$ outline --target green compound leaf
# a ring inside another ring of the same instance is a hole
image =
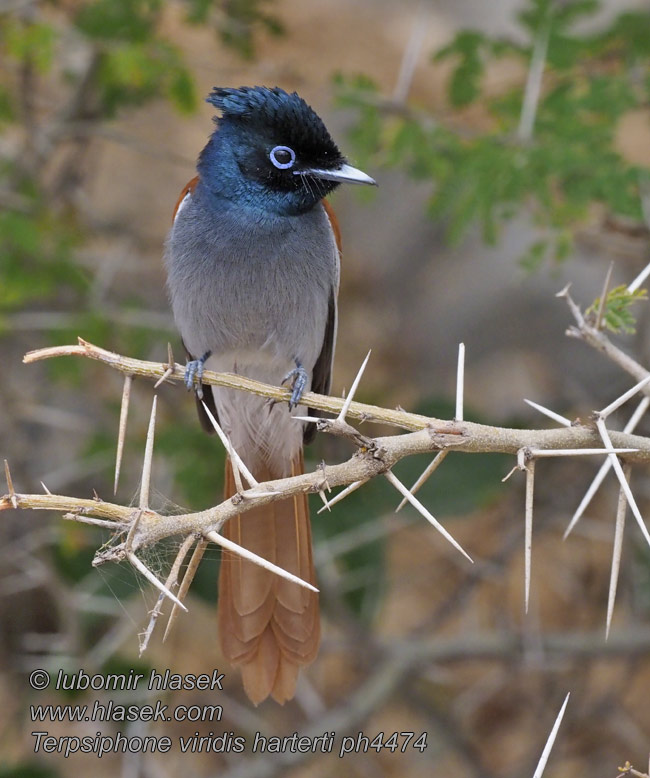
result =
[[[624,284],[611,290],[607,296],[603,316],[603,322],[610,331],[617,333],[635,334],[636,318],[631,311],[631,307],[634,303],[648,300],[647,289],[640,289],[630,292]],[[600,306],[600,298],[597,298],[587,310],[585,315],[595,317]]]

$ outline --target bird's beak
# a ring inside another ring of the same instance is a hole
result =
[[[372,185],[377,185],[375,180],[360,170],[347,164],[343,164],[337,168],[329,170],[314,168],[294,171],[294,175],[301,175],[344,183]]]

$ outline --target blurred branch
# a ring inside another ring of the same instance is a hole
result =
[[[434,662],[467,661],[490,658],[510,662],[523,655],[524,641],[509,633],[474,633],[448,639],[437,635],[433,638],[393,644],[387,648],[384,658],[378,662],[369,678],[346,698],[344,703],[311,722],[304,735],[315,735],[326,731],[351,732],[397,690],[401,688],[410,675],[426,664]],[[650,646],[650,629],[618,635],[614,642],[605,642],[601,633],[585,633],[569,635],[558,633],[540,637],[544,655],[558,657],[591,657],[644,656]],[[272,760],[266,757],[241,760],[237,766],[220,774],[223,778],[271,778],[276,775],[285,775],[286,768],[307,761],[313,754],[285,753]]]

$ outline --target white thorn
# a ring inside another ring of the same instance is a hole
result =
[[[331,511],[331,507],[342,500],[361,486],[367,482],[367,479],[354,482],[347,486],[333,497],[327,504],[327,505],[318,510],[318,514],[322,513],[326,508]]]
[[[567,693],[563,704],[559,712],[544,748],[538,764],[533,776],[533,778],[541,778],[545,769],[549,757],[559,730],[568,702],[571,693]]]
[[[606,641],[608,638],[612,620],[617,588],[622,552],[622,546],[627,505],[627,501],[623,489],[620,488],[617,509],[614,540],[612,556],[612,562],[609,587],[606,624]],[[623,469],[626,480],[629,482],[631,471],[631,466],[627,463]]]
[[[181,565],[184,559],[195,540],[194,534],[191,534],[185,538],[178,551],[169,573],[165,582],[165,586],[170,589],[178,584],[178,577]],[[140,657],[147,649],[152,635],[160,615],[165,595],[161,592],[154,608],[151,612],[149,621],[140,641],[139,653]],[[177,613],[177,607],[175,602],[172,606],[172,611],[169,618],[172,619],[172,614]],[[179,592],[178,599],[182,600]]]
[[[202,405],[221,441],[229,455],[251,486],[257,486],[258,483],[235,450],[230,441],[222,429],[214,416],[206,404],[202,401]]]
[[[131,389],[133,376],[125,374],[119,421],[114,482],[114,494],[116,494],[119,481],[127,423]]]
[[[641,515],[629,486],[623,472],[621,464],[615,453],[611,454],[610,458],[618,479],[624,492],[636,520],[649,546],[650,546],[650,535]],[[600,434],[605,446],[609,449],[613,448],[611,442],[604,420],[605,419],[599,418],[596,423]]]
[[[178,596],[181,602],[186,595],[189,589],[208,543],[205,538],[200,538],[197,542],[179,587]],[[165,642],[170,633],[174,623],[178,614],[177,606],[174,604],[168,620],[162,640],[162,642]]]
[[[318,589],[311,584],[239,545],[227,539],[216,532],[212,531],[204,533],[209,540],[253,563],[303,587],[318,593]]]
[[[587,508],[612,465],[611,459],[608,457],[599,470],[584,496],[565,531],[563,538],[566,539]],[[632,433],[645,413],[650,403],[650,398],[646,395],[642,399],[622,431],[627,434]]]
[[[409,492],[409,491],[394,474],[390,470],[383,474],[388,480],[435,528],[459,551],[471,562],[473,563],[472,559],[451,535],[431,514],[417,498]]]
[[[597,313],[595,325],[595,330],[601,330],[603,318],[605,310],[606,300],[609,293],[609,287],[614,266],[614,262],[611,261],[605,278],[601,294],[600,301]]]
[[[596,448],[586,448],[582,449],[528,449],[528,456],[537,458],[542,457],[556,457],[569,456],[592,455],[608,455],[612,453],[620,454],[627,453],[634,453],[639,451],[639,449],[629,448],[612,449]]]
[[[459,344],[458,355],[456,391],[456,408],[454,420],[458,421],[463,421],[464,403],[464,378],[465,356],[465,346],[462,342]]]
[[[644,386],[650,382],[650,373],[647,376],[601,411],[600,410],[599,415],[602,419],[606,419],[610,414],[616,410],[629,399],[637,393]]]
[[[598,472],[581,501],[571,520],[564,533],[563,539],[566,539],[584,513],[604,479],[612,464],[611,460],[609,457],[601,466]]]
[[[371,350],[370,349],[361,366],[347,395],[343,406],[336,420],[342,422],[346,419],[345,418],[356,391],[371,354]]]
[[[172,375],[174,371],[174,367],[168,367],[162,375],[154,385],[154,389],[158,388]]]
[[[645,267],[632,282],[628,285],[627,290],[628,293],[632,293],[636,291],[650,274],[650,263],[645,266]]]
[[[535,460],[531,460],[527,465],[526,470],[525,514],[525,612],[528,614],[531,576],[532,548],[533,510],[534,486],[535,464]]]
[[[8,462],[5,458],[4,462],[5,476],[9,494],[12,505],[14,509],[17,509],[18,503],[13,483],[9,466]]]
[[[146,442],[139,502],[140,509],[147,509],[149,505],[150,488],[153,452],[155,423],[156,419],[157,395],[154,395]]]
[[[440,451],[439,451],[431,462],[419,477],[410,489],[410,494],[415,494],[428,479],[444,460],[449,450],[445,449]],[[399,512],[408,500],[404,497],[394,512]]]
[[[138,558],[133,552],[126,554],[126,556],[130,563],[160,591],[179,607],[186,611],[188,610],[184,604],[162,583],[155,576]]]
[[[564,426],[570,427],[572,423],[569,419],[533,401],[526,399],[523,400],[530,406],[534,408],[543,414],[556,421]]]
[[[633,432],[650,404],[650,397],[646,395],[642,399],[628,422],[625,426],[623,430],[624,433],[629,433]]]
[[[44,483],[45,482],[41,481],[41,485],[46,494],[50,495],[52,494],[51,492]]]
[[[108,528],[114,531],[118,527],[125,526],[119,522],[94,518],[85,516],[75,513],[66,513],[61,517],[65,520],[76,521],[76,522]]]
[[[328,419],[324,419],[322,417],[303,416],[295,415],[291,418],[298,420],[308,422],[316,423],[322,421],[333,421]]]

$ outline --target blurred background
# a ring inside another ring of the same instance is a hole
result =
[[[183,355],[167,303],[161,253],[174,205],[212,128],[212,109],[202,101],[213,86],[276,85],[299,92],[319,113],[351,162],[378,179],[377,192],[340,191],[332,198],[343,232],[344,258],[333,394],[349,386],[368,348],[373,350],[357,399],[452,418],[458,342],[467,347],[465,418],[499,425],[541,427],[552,424],[522,403],[526,396],[575,419],[609,403],[633,381],[585,345],[565,337],[570,312],[554,294],[567,284],[585,308],[599,295],[611,261],[614,286],[629,283],[650,259],[650,6],[647,0],[310,0],[0,0],[0,455],[8,460],[17,490],[111,498],[121,380],[116,372],[87,360],[61,359],[24,366],[21,358],[30,349],[85,340],[133,357],[164,362],[169,341],[179,362]],[[138,657],[138,640],[157,597],[127,566],[90,567],[108,533],[41,512],[4,512],[0,524],[0,776],[172,776],[182,771],[191,776],[531,776],[566,691],[572,698],[545,776],[615,775],[626,759],[644,773],[650,748],[650,555],[633,525],[627,533],[612,633],[605,644],[604,632],[617,488],[608,480],[568,540],[561,537],[599,463],[548,459],[537,467],[531,606],[523,613],[523,477],[500,482],[515,463],[505,456],[451,454],[420,494],[477,562],[472,568],[409,507],[394,515],[399,498],[386,482],[365,486],[328,514],[313,515],[315,554],[322,596],[323,642],[319,657],[301,679],[295,701],[252,708],[242,693],[237,672],[224,666],[217,647],[215,607],[219,554],[209,549],[170,640],[156,632],[145,655]],[[264,735],[427,732],[427,748],[346,755],[213,753],[153,755],[34,755],[34,728],[55,734],[214,735]],[[216,440],[200,434],[192,400],[178,385],[161,389],[153,474],[156,508],[171,513],[208,507],[220,500],[224,455]],[[227,673],[224,693],[58,693],[30,691],[27,673],[36,668],[94,673],[160,670]],[[222,721],[187,724],[31,723],[28,705],[117,700],[122,703],[223,704]],[[135,381],[118,501],[136,502],[153,386]],[[620,311],[611,336],[645,365],[650,355],[648,306],[641,301]],[[344,442],[320,438],[307,453],[308,465],[340,462],[351,453]],[[171,542],[146,553],[148,566],[164,576],[178,548]],[[648,512],[650,481],[635,469],[632,484],[642,511]],[[428,460],[404,461],[395,472],[410,485]]]

